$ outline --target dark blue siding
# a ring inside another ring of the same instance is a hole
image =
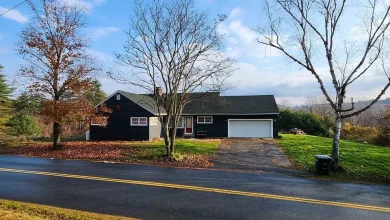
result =
[[[149,140],[149,118],[148,119],[148,126],[130,126],[130,117],[152,117],[154,115],[149,112],[135,103],[125,97],[121,94],[121,100],[116,100],[116,94],[109,99],[105,102],[106,106],[113,110],[108,119],[108,123],[106,127],[92,126],[90,128],[90,139],[93,140]],[[121,110],[117,110],[115,106],[119,105],[121,106]]]

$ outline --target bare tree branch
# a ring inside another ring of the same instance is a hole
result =
[[[223,89],[226,77],[231,76],[233,60],[223,56],[220,50],[223,36],[217,33],[217,27],[224,20],[225,16],[218,17],[214,22],[209,22],[208,13],[194,9],[194,0],[182,0],[166,1],[154,0],[150,2],[137,1],[131,17],[127,33],[127,41],[124,46],[123,52],[116,55],[119,61],[129,67],[131,71],[130,75],[109,73],[113,79],[142,88],[151,93],[155,93],[156,89],[161,87],[164,92],[162,96],[155,95],[150,106],[154,106],[163,127],[164,137],[167,152],[167,156],[174,156],[174,144],[177,125],[184,106],[192,100],[191,92],[208,92]],[[172,125],[173,134],[169,132]]]

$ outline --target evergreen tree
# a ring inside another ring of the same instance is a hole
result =
[[[102,87],[101,83],[97,80],[93,80],[95,81],[92,81],[90,88],[85,94],[86,98],[90,101],[93,102],[94,105],[97,105],[102,102],[106,98],[106,94],[104,92],[101,87]]]
[[[40,131],[39,127],[35,120],[32,116],[25,114],[18,113],[11,117],[6,124],[8,128],[7,133],[14,136],[26,135],[31,136],[35,136],[39,135]]]
[[[39,112],[41,100],[41,97],[40,97],[36,95],[30,95],[26,92],[23,92],[14,102],[13,106],[14,108],[14,112],[18,114],[22,114],[31,115],[31,116],[35,115]]]
[[[7,103],[9,104],[11,102],[10,97],[10,96],[13,91],[13,89],[8,86],[5,79],[5,75],[3,73],[2,75],[3,68],[4,67],[0,65],[0,103],[3,105]]]
[[[8,86],[10,85],[7,85],[4,74],[2,74],[3,68],[4,67],[0,65],[0,132],[3,128],[3,126],[4,124],[10,116],[11,112],[12,102],[10,98],[11,94],[13,91],[14,90]]]

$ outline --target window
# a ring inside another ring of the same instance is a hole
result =
[[[211,124],[213,123],[213,119],[212,116],[198,116],[197,119],[197,123],[200,124]]]
[[[184,128],[184,118],[182,117],[180,117],[178,123],[177,128]],[[174,127],[172,125],[173,121],[171,119],[170,123],[170,127]]]
[[[145,117],[132,117],[131,116],[130,121],[131,126],[145,126],[149,125],[147,123],[147,118]]]
[[[179,119],[177,128],[184,128],[184,119],[185,118],[181,117]]]
[[[120,100],[121,99],[121,95],[119,94],[116,95],[116,100]]]
[[[103,117],[92,117],[91,120],[91,124],[92,126],[96,125],[94,126],[99,126],[103,124],[101,123],[105,121],[105,118]]]

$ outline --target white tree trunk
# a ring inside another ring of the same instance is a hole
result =
[[[335,169],[338,167],[339,156],[340,138],[342,121],[340,116],[337,116],[335,121],[334,132],[332,150],[332,160],[333,158],[332,168]]]

